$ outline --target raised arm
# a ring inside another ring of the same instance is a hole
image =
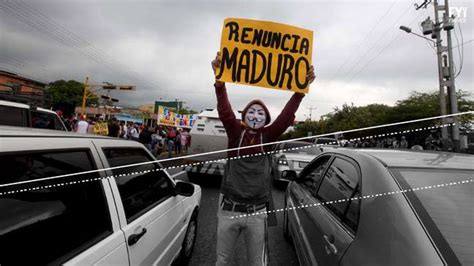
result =
[[[226,90],[225,83],[220,81],[216,81],[214,85],[217,99],[217,108],[219,117],[223,124],[226,130],[228,137],[231,137],[234,133],[238,131],[240,124],[236,118],[229,101]],[[220,53],[218,52],[215,59],[211,63],[215,75],[217,69],[221,64]]]
[[[273,123],[265,130],[268,137],[268,141],[273,141],[277,139],[280,135],[284,133],[287,128],[294,122],[295,118],[295,114],[298,109],[301,102],[305,94],[299,93],[294,93],[293,95],[287,103],[282,111]]]
[[[305,94],[299,93],[294,93],[280,114],[276,119],[266,130],[268,138],[268,141],[273,141],[277,139],[281,136],[290,125],[294,122],[295,118],[295,114],[298,109],[301,102]],[[310,85],[314,81],[315,77],[314,71],[314,67],[311,66],[306,77]]]

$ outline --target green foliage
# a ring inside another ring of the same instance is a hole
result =
[[[74,108],[82,105],[82,100],[84,88],[84,84],[73,80],[66,81],[64,80],[57,80],[49,84],[47,89],[48,93],[52,96],[52,104],[54,109],[60,109],[68,115],[74,112]],[[98,97],[89,97],[86,102],[86,106],[91,106],[89,105],[98,103]]]
[[[295,130],[282,136],[283,139],[307,136],[307,132],[311,132],[315,135],[347,130],[374,126],[412,120],[440,115],[439,100],[439,95],[437,91],[429,93],[424,93],[413,91],[409,97],[403,100],[397,101],[395,106],[391,107],[383,104],[371,104],[366,106],[358,107],[352,105],[344,104],[341,108],[335,107],[333,112],[323,115],[319,121],[306,121],[302,124],[295,126]],[[405,130],[440,123],[440,121],[427,121],[379,129],[376,129],[346,134],[345,137],[350,138],[371,134],[379,134],[394,131]],[[474,110],[474,102],[468,98],[472,95],[463,91],[458,91],[457,95],[459,112]],[[466,115],[460,117],[461,129],[466,130],[471,130],[471,123],[474,117],[471,115]]]

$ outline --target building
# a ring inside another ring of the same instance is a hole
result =
[[[45,108],[49,108],[51,104],[51,98],[46,92],[46,83],[41,82],[30,78],[6,71],[0,70],[0,99],[3,100],[19,102],[31,105]]]

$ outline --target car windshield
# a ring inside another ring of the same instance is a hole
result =
[[[297,153],[315,155],[319,154],[321,152],[317,146],[316,148],[313,144],[309,143],[287,143],[283,146],[284,152],[285,153]]]
[[[474,210],[472,206],[474,202],[474,187],[471,181],[474,171],[434,170],[424,170],[402,169],[399,173],[412,189],[419,188],[424,188],[414,192],[417,198],[445,239],[463,265],[474,265],[474,224]],[[467,180],[469,182],[460,183]],[[444,185],[439,187],[436,185]]]

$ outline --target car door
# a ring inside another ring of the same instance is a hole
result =
[[[301,264],[306,265],[317,265],[316,255],[313,249],[314,246],[322,244],[316,236],[313,227],[314,220],[309,214],[312,212],[306,208],[316,208],[311,204],[314,204],[313,195],[316,195],[317,189],[329,162],[332,156],[330,153],[319,157],[309,164],[302,172],[296,183],[291,188],[289,204],[289,212],[293,213],[293,215],[288,215],[295,218],[290,223],[295,233],[294,240]],[[291,208],[293,207],[303,207],[301,208]]]
[[[360,200],[350,200],[356,197],[360,196],[360,170],[355,162],[349,158],[338,155],[331,161],[324,174],[317,189],[317,194],[313,192],[305,204],[317,207],[304,208],[301,210],[307,222],[302,225],[304,232],[311,232],[311,249],[319,265],[338,265],[339,262],[349,245],[354,239],[358,221],[359,213]]]
[[[94,170],[102,167],[97,155],[90,150],[94,148],[87,139],[39,138],[4,138],[0,155],[0,165],[2,172],[0,183],[0,254],[0,265],[14,264],[29,265],[64,264],[80,265],[105,264],[128,265],[128,257],[124,235],[120,228],[110,187],[103,174]],[[85,174],[77,174],[85,171],[93,171]],[[63,175],[63,178],[49,178]],[[50,148],[54,140],[54,149]]]
[[[121,226],[127,240],[130,261],[130,265],[169,265],[178,253],[181,245],[182,234],[188,221],[183,214],[182,197],[176,195],[173,182],[164,171],[162,171],[157,163],[142,163],[155,160],[143,147],[125,147],[121,148],[102,146],[102,151],[108,166],[115,167],[133,164],[141,164],[131,167],[112,168],[111,174],[115,177],[109,180],[113,190],[121,223]]]

